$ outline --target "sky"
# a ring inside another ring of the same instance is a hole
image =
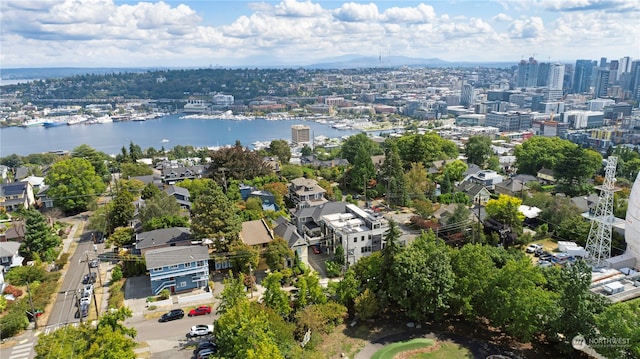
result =
[[[577,59],[619,59],[625,56],[640,59],[640,0],[547,0],[355,1],[255,1],[177,0],[157,1],[111,0],[0,0],[0,68],[45,67],[170,67],[305,66],[348,55],[359,55],[381,59],[402,56],[414,58],[434,58],[457,62],[517,62],[532,56],[541,61],[573,63]]]

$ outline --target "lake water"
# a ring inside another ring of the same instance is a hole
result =
[[[275,139],[291,140],[291,126],[297,124],[309,125],[313,137],[322,135],[333,138],[359,133],[354,130],[336,130],[329,125],[310,121],[292,120],[281,120],[275,121],[260,119],[239,121],[233,120],[180,119],[181,114],[174,114],[156,119],[144,121],[118,122],[102,124],[62,126],[47,128],[41,126],[24,128],[14,127],[0,129],[0,158],[12,154],[24,155],[59,150],[70,150],[82,144],[87,144],[100,151],[110,154],[120,153],[122,146],[128,147],[131,141],[143,149],[151,147],[169,149],[176,145],[189,145],[197,147],[232,145],[238,140],[246,147],[253,148],[252,143],[256,141],[268,142]]]

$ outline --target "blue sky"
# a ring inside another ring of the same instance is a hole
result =
[[[640,0],[604,0],[388,1],[224,1],[202,0],[183,1],[87,0],[1,0],[0,5],[0,67],[135,67],[167,66],[171,67],[305,65],[321,62],[325,59],[354,54],[376,57],[380,54],[418,58],[438,58],[448,61],[490,61],[515,62],[533,55],[539,60],[573,62],[576,58],[598,59],[602,57],[618,59],[624,56],[640,59]]]

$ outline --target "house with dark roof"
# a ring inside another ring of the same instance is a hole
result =
[[[594,214],[599,200],[599,196],[595,193],[591,193],[587,196],[577,196],[570,199],[572,203],[576,206],[583,215],[588,218],[590,216]]]
[[[510,178],[502,182],[495,184],[494,188],[495,192],[499,194],[503,194],[515,197],[523,198],[523,197],[528,195],[530,188],[525,185],[525,183],[517,179]]]
[[[317,206],[301,208],[291,212],[291,221],[296,228],[298,232],[305,240],[310,245],[314,245],[319,243],[323,235],[320,227],[321,219],[323,216],[331,214],[342,213],[346,211],[347,202],[327,202],[327,203]]]
[[[273,231],[274,235],[281,237],[288,243],[290,249],[296,253],[300,261],[308,265],[308,246],[303,237],[298,234],[296,227],[285,218],[281,216],[273,222]]]
[[[242,222],[242,228],[239,236],[243,243],[252,247],[257,248],[261,251],[266,250],[267,246],[273,239],[275,235],[264,219],[257,220],[248,221]]]
[[[14,220],[9,223],[4,233],[0,233],[0,242],[5,242],[10,241],[17,242],[21,243],[24,239],[26,231],[26,227],[24,221],[19,220],[19,221]]]
[[[189,199],[190,199],[190,194],[188,189],[181,187],[173,185],[169,185],[165,190],[168,195],[174,197],[179,205],[183,208],[189,210],[191,209],[192,204]]]
[[[201,165],[197,165],[193,166],[167,167],[162,169],[162,179],[165,184],[174,184],[180,181],[187,179],[193,179],[202,178],[205,172],[205,167]]]
[[[261,200],[262,204],[262,209],[266,211],[267,210],[278,211],[280,208],[277,206],[275,197],[270,191],[260,190],[252,186],[244,184],[240,184],[239,188],[241,197],[244,202],[249,198],[257,198]]]
[[[288,195],[290,199],[294,204],[296,208],[300,208],[318,206],[327,203],[327,200],[324,196],[326,190],[319,186],[316,180],[301,177],[292,180],[289,185],[289,191]]]
[[[204,288],[208,287],[209,275],[209,269],[208,265],[209,255],[207,247],[200,245],[191,245],[193,246],[174,247],[170,247],[151,249],[145,252],[144,256],[151,283],[151,287],[153,294],[157,295],[164,289],[169,289],[172,294],[199,288]]]
[[[302,156],[300,159],[300,164],[304,165],[308,165],[318,167],[331,168],[337,166],[346,166],[350,164],[347,159],[336,158],[331,160],[325,160],[325,161],[317,159],[313,154],[308,156]]]
[[[136,234],[135,249],[144,255],[145,252],[149,250],[168,247],[183,246],[192,246],[191,240],[192,238],[190,228],[182,227],[173,227],[171,228],[163,228]]]
[[[5,272],[14,267],[21,266],[25,258],[19,255],[19,249],[21,244],[17,242],[0,242],[0,268]]]
[[[150,184],[148,183],[153,183],[157,187],[162,190],[164,187],[164,185],[161,177],[154,175],[147,175],[143,176],[135,176],[130,178],[130,180],[137,180],[142,182],[146,185]]]
[[[29,176],[31,172],[31,169],[28,167],[17,167],[16,169],[15,167],[14,181],[20,181]]]
[[[491,194],[485,186],[481,184],[469,181],[466,181],[459,184],[455,187],[455,191],[464,193],[468,196],[472,203],[477,204],[486,205],[490,198]]]
[[[15,182],[13,183],[0,184],[0,207],[4,208],[8,212],[23,208],[27,209],[36,204],[35,197],[33,192],[33,188],[30,182]]]
[[[537,173],[537,177],[540,181],[541,183],[548,184],[552,184],[556,182],[556,179],[555,179],[553,170],[542,167]]]

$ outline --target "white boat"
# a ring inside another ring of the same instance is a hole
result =
[[[30,127],[41,126],[43,125],[45,121],[43,119],[39,118],[35,118],[33,119],[25,120],[21,126],[22,127]]]
[[[170,142],[170,140],[168,139],[162,139],[161,142],[164,143]]]
[[[112,123],[113,121],[113,120],[110,116],[106,115],[96,118],[95,119],[93,123],[100,124],[108,123]]]
[[[75,116],[71,116],[67,122],[67,125],[74,125],[82,123],[88,121],[88,118],[85,116],[77,115],[73,115]]]

